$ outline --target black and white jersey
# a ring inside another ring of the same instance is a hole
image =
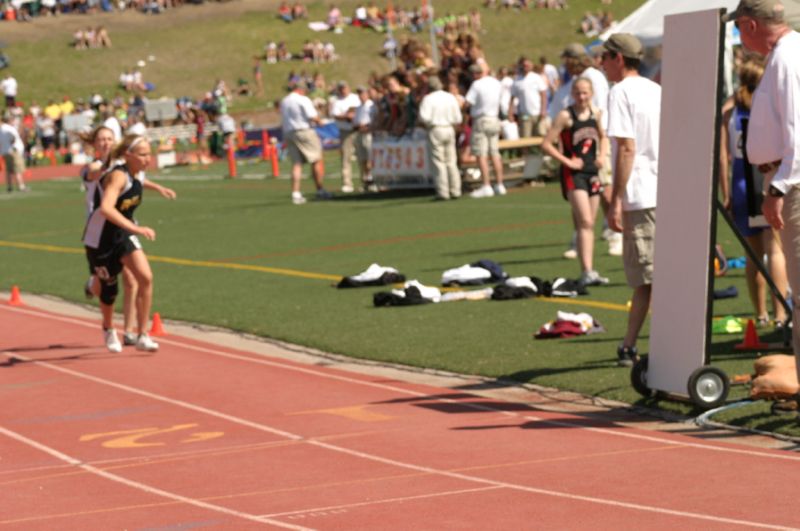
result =
[[[127,181],[116,202],[115,207],[122,215],[131,221],[135,223],[133,215],[135,210],[141,202],[143,187],[141,181],[130,174],[126,166],[122,165],[110,169],[108,173],[101,179],[95,191],[92,211],[86,225],[83,238],[84,245],[94,249],[110,249],[129,235],[128,231],[107,220],[100,210],[103,191],[103,182],[111,172],[118,170],[124,172]]]

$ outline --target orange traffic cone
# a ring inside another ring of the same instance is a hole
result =
[[[14,306],[23,306],[24,304],[21,299],[19,290],[18,286],[14,285],[11,290],[10,300],[9,298],[8,304]]]
[[[754,321],[749,319],[746,327],[744,340],[742,343],[735,345],[734,349],[741,350],[755,350],[768,348],[769,345],[760,341],[756,329]]]
[[[167,334],[163,328],[163,327],[159,312],[155,312],[153,315],[151,329],[149,333],[152,336],[166,336]]]

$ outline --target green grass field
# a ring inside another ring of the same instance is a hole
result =
[[[145,243],[156,275],[155,309],[165,318],[211,324],[359,358],[453,371],[552,387],[684,413],[692,411],[688,405],[670,401],[641,399],[630,386],[628,370],[615,367],[615,349],[623,334],[630,291],[625,284],[620,259],[605,255],[605,244],[599,243],[596,267],[613,280],[610,286],[593,288],[589,296],[572,299],[455,302],[404,308],[373,308],[371,295],[382,288],[339,290],[332,287],[341,276],[358,273],[374,262],[395,267],[412,279],[437,286],[443,270],[485,258],[499,262],[512,276],[578,277],[578,263],[560,258],[572,231],[567,206],[555,184],[540,188],[516,188],[506,197],[434,203],[426,194],[338,195],[335,200],[296,207],[289,202],[287,179],[222,179],[222,164],[205,170],[175,169],[154,177],[177,189],[179,199],[173,203],[151,194],[138,212],[139,221],[157,229],[158,241]],[[83,197],[75,181],[36,182],[32,193],[0,196],[0,261],[3,265],[2,288],[19,285],[24,292],[45,293],[80,302],[87,269],[80,240],[84,216]],[[533,340],[533,334],[559,310],[590,313],[606,327],[606,333],[573,339]],[[754,354],[733,351],[742,335],[715,336],[712,361],[730,375],[751,373]],[[733,270],[718,281],[717,287],[737,286],[742,296],[716,302],[715,315],[749,314],[742,270]],[[795,422],[770,416],[766,405],[740,410],[734,421],[795,433]],[[727,229],[721,229],[719,240],[734,257],[741,253]],[[241,165],[240,176],[254,176],[265,170],[263,163]],[[730,398],[744,398],[748,389],[736,386]],[[336,178],[328,179],[330,189],[337,189]],[[646,353],[647,340],[639,346]]]

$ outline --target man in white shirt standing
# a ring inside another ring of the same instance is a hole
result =
[[[441,80],[436,76],[431,76],[428,83],[430,91],[421,101],[419,113],[419,118],[427,130],[430,159],[434,170],[434,176],[437,200],[446,200],[459,198],[461,194],[461,180],[457,163],[455,126],[461,123],[462,117],[458,102],[454,95],[444,90]]]
[[[332,196],[323,188],[324,168],[322,146],[319,137],[312,126],[319,123],[318,113],[310,99],[305,95],[306,89],[303,84],[297,83],[289,87],[290,91],[288,95],[284,97],[280,104],[284,140],[287,146],[290,158],[293,164],[291,173],[292,183],[292,201],[296,206],[307,202],[300,190],[300,183],[302,175],[302,168],[304,163],[310,163],[317,191],[317,199],[328,199]]]
[[[352,179],[351,161],[354,153],[355,131],[353,121],[356,109],[362,104],[359,97],[351,91],[346,82],[340,81],[336,87],[336,93],[330,104],[329,113],[335,120],[339,132],[340,146],[342,186],[341,190],[345,193],[352,193],[354,189]]]
[[[495,78],[486,74],[480,64],[474,64],[468,69],[474,78],[465,98],[470,107],[470,114],[472,121],[472,127],[470,143],[471,150],[477,158],[483,181],[483,185],[478,189],[472,192],[469,196],[476,198],[492,197],[496,194],[505,196],[506,192],[503,182],[503,167],[498,145],[500,132],[500,124],[499,117],[501,86],[499,81]],[[490,157],[496,178],[496,185],[493,191],[489,175],[489,161]]]
[[[5,108],[10,109],[16,106],[16,99],[18,91],[18,84],[15,78],[9,73],[8,73],[3,81],[0,82],[0,87],[2,90],[5,97]]]
[[[527,138],[536,134],[540,136],[545,133],[539,128],[546,115],[547,103],[547,83],[541,75],[533,71],[533,62],[526,58],[522,58],[519,63],[519,75],[511,87],[512,100],[509,112],[509,120],[518,122],[520,138]]]
[[[376,111],[375,104],[370,95],[370,90],[366,87],[362,86],[357,88],[357,94],[361,105],[356,109],[353,121],[355,132],[355,150],[363,186],[366,191],[377,191],[372,176],[372,163],[371,159],[372,145],[372,123],[374,119]]]
[[[24,156],[24,144],[16,128],[12,125],[13,119],[12,113],[8,110],[4,113],[2,122],[0,125],[0,155],[4,160],[6,171],[6,175],[7,189],[9,193],[13,191],[13,183],[16,182],[19,191],[29,191],[24,182],[24,173],[25,169]]]
[[[734,21],[738,27],[742,44],[750,50],[768,58],[763,77],[753,95],[746,147],[748,158],[764,175],[765,194],[762,210],[767,222],[780,233],[786,260],[787,274],[794,304],[792,313],[793,335],[793,348],[796,358],[800,360],[800,263],[800,62],[800,34],[789,27],[784,17],[784,5],[778,0],[741,0],[736,10],[726,15],[724,21]]]
[[[612,230],[623,233],[623,262],[628,284],[633,289],[626,333],[617,350],[619,366],[632,366],[637,358],[636,342],[649,310],[652,289],[657,183],[661,88],[656,83],[639,75],[638,70],[643,53],[641,42],[632,34],[618,33],[611,36],[603,45],[602,63],[609,80],[616,83],[610,92],[608,108],[609,116],[608,136],[612,141],[613,193],[607,216],[609,226]]]

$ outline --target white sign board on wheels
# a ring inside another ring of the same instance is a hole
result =
[[[650,389],[685,395],[689,378],[694,370],[705,365],[709,332],[712,275],[711,260],[712,237],[715,226],[713,204],[718,146],[720,60],[722,48],[721,10],[716,9],[666,16],[663,45],[662,96],[659,155],[658,198],[656,213],[656,235],[650,342],[647,382]]]

